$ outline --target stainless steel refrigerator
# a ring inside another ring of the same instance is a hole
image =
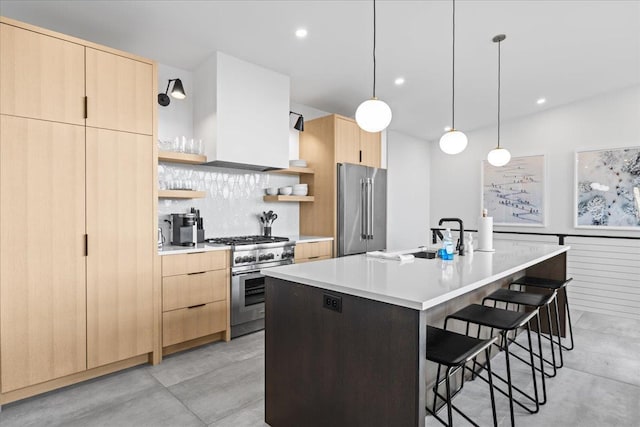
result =
[[[363,253],[365,252],[386,249],[386,226],[387,186],[386,177],[387,171],[382,169],[346,163],[337,163],[338,189],[337,193],[338,201],[337,225],[338,229],[338,256],[343,256]]]

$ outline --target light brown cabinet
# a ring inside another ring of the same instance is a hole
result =
[[[58,38],[48,36],[5,23],[0,23],[0,50],[1,54],[0,69],[0,113],[4,114],[73,124],[84,125],[85,67],[84,52],[85,46]]]
[[[153,134],[153,122],[152,113],[155,106],[154,99],[153,65],[148,63],[90,48],[86,48],[86,68],[87,126],[149,135]]]
[[[0,115],[0,299],[1,391],[5,392],[85,370],[86,366],[85,254],[84,248],[85,200],[84,163],[85,152],[84,127],[52,122]]]
[[[156,68],[153,62],[71,37],[0,17],[0,366],[0,404],[22,398],[147,361],[159,340],[154,332],[159,316],[159,291],[154,295],[154,263],[157,256],[155,241],[155,108],[153,92]],[[85,95],[90,101],[89,119],[85,117]],[[94,66],[84,60],[98,56]],[[117,99],[106,95],[107,87]]]
[[[153,252],[149,247],[149,242],[153,242],[155,233],[149,225],[150,216],[153,211],[153,144],[151,136],[101,129],[87,128],[87,224],[88,246],[87,269],[87,307],[88,369],[152,351],[153,287]]]
[[[295,249],[295,263],[302,263],[332,258],[332,241],[321,241],[319,242],[297,243]]]
[[[216,251],[198,252],[162,256],[162,339],[163,353],[168,354],[209,342],[230,339],[230,313],[229,309],[230,297],[230,253],[226,251]]]
[[[372,133],[367,132],[361,129],[353,119],[348,118],[337,115],[333,115],[335,122],[335,159],[336,163],[346,163],[359,164],[379,168],[381,163],[381,136],[380,132]]]
[[[305,131],[300,133],[299,153],[301,158],[307,160],[309,167],[314,169],[315,173],[312,178],[305,176],[301,176],[300,181],[308,184],[310,193],[314,195],[314,203],[300,204],[300,234],[305,235],[334,237],[334,253],[336,253],[337,221],[337,163],[352,163],[375,167],[381,167],[381,138],[380,133],[369,133],[361,130],[354,120],[338,115],[330,115],[305,122]]]

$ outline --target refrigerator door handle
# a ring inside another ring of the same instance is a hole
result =
[[[361,200],[361,239],[367,239],[368,225],[367,221],[368,215],[367,209],[368,207],[366,187],[366,181],[362,178],[360,182],[361,186],[360,198]]]
[[[375,210],[374,202],[375,200],[374,182],[373,179],[369,179],[369,203],[370,203],[368,224],[370,229],[368,235],[369,233],[369,240],[374,238],[373,234],[374,230],[373,223],[374,225],[374,218],[373,218]]]

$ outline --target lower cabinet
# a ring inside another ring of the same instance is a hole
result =
[[[301,263],[326,259],[332,258],[332,251],[333,241],[330,240],[326,241],[303,243],[297,243],[295,249],[295,263]]]
[[[198,345],[223,339],[227,342],[230,338],[229,295],[230,291],[229,264],[229,250],[170,255],[162,255],[162,310],[162,340],[163,352],[166,354]]]

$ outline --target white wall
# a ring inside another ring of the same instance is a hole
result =
[[[640,235],[640,231],[625,232],[606,230],[593,230],[575,229],[573,225],[574,205],[574,154],[576,149],[614,148],[640,145],[640,85],[627,89],[541,112],[537,114],[501,124],[501,145],[510,150],[512,156],[520,156],[544,154],[546,158],[547,178],[547,226],[543,228],[494,227],[498,230],[546,232],[553,233],[563,232],[581,234]],[[481,185],[480,180],[481,162],[496,144],[496,127],[467,132],[469,140],[468,148],[460,155],[450,156],[441,152],[436,141],[430,144],[431,159],[430,182],[431,193],[430,206],[431,226],[436,227],[439,217],[462,217],[467,228],[476,228],[481,209],[480,202]]]
[[[388,165],[387,224],[387,246],[389,250],[405,249],[429,244],[430,232],[429,210],[430,178],[430,150],[428,142],[394,131],[388,131],[387,136]]]
[[[182,100],[176,99],[170,96],[171,101],[169,105],[165,107],[158,105],[158,138],[162,140],[171,140],[178,136],[185,136],[189,138],[193,137],[193,120],[194,102],[193,73],[188,71],[161,64],[158,64],[158,93],[164,93],[169,79],[180,78],[186,93],[186,98]]]

